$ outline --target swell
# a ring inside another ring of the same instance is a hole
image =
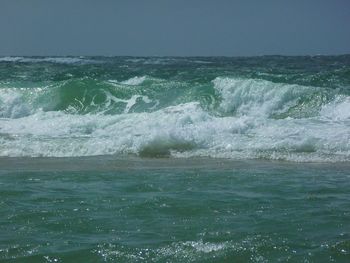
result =
[[[46,83],[38,87],[32,85],[32,83],[24,83],[20,87],[8,85],[3,85],[0,88],[0,116],[7,118],[15,118],[27,116],[38,111],[60,111],[75,114],[116,114],[136,112],[149,112],[177,104],[199,100],[202,104],[204,108],[209,107],[217,97],[215,96],[214,91],[210,84],[202,86],[193,86],[189,83],[177,81],[170,81],[142,76],[136,77],[121,81],[110,79],[102,80],[86,77]]]
[[[32,83],[25,83],[21,86],[1,85],[0,90],[0,116],[7,118],[17,118],[32,114],[39,110],[46,111],[60,111],[78,114],[115,114],[137,112],[149,112],[183,103],[198,101],[203,108],[213,114],[225,116],[264,115],[269,118],[302,118],[316,116],[320,113],[322,107],[340,97],[345,97],[349,95],[341,92],[337,89],[324,88],[291,84],[276,83],[265,80],[223,77],[218,77],[210,82],[202,84],[183,81],[174,81],[143,76],[120,81],[111,79],[107,80],[102,80],[85,77],[47,83],[34,87]]]

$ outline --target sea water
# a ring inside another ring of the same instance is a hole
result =
[[[350,256],[350,56],[317,56],[299,57],[264,56],[247,58],[212,57],[208,58],[62,57],[0,57],[0,260],[6,262],[282,262],[349,262]]]

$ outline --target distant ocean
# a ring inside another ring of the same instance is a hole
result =
[[[235,57],[0,57],[0,262],[279,262],[350,262],[350,55],[289,57],[283,56]]]

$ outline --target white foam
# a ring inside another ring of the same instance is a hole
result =
[[[20,93],[10,89],[0,89],[0,117],[5,118],[17,118],[29,115],[31,112],[29,105],[23,101],[22,96],[24,96]]]
[[[23,57],[0,57],[0,62],[16,62],[21,60],[25,58]]]
[[[98,63],[98,61],[93,61],[95,60],[88,59],[81,57],[0,57],[0,62],[13,62],[32,63],[36,63],[45,62],[63,64],[78,64],[93,63]]]
[[[104,91],[104,92],[106,96],[106,101],[105,108],[108,109],[108,108],[111,104],[112,101],[118,103],[123,103],[127,104],[125,106],[124,113],[129,113],[131,108],[137,103],[138,99],[140,99],[147,104],[152,103],[152,101],[148,96],[138,95],[131,95],[133,96],[129,99],[121,99],[114,96],[109,92],[108,91]],[[153,108],[157,106],[159,102],[157,100],[154,104]]]
[[[216,116],[202,109],[198,102],[185,103],[150,112],[133,113],[132,109],[137,101],[152,103],[147,96],[135,95],[128,99],[121,99],[107,93],[108,101],[126,104],[124,113],[118,115],[90,114],[82,115],[59,112],[45,112],[38,110],[33,114],[16,119],[10,119],[11,112],[5,119],[0,119],[0,156],[81,156],[119,154],[119,155],[132,154],[146,156],[170,155],[176,157],[190,157],[205,156],[217,158],[250,159],[257,158],[298,161],[314,161],[321,162],[350,161],[350,144],[349,97],[345,96],[336,99],[322,108],[318,115],[312,117],[275,119],[270,116],[273,112],[285,111],[286,103],[293,105],[299,91],[303,94],[310,92],[307,87],[269,83],[251,80],[216,79],[213,84],[223,98],[220,107],[223,111],[236,111],[233,115]],[[265,91],[253,91],[257,84]]]
[[[132,113],[113,116],[97,115],[73,115],[60,112],[41,112],[19,119],[0,120],[0,133],[12,136],[11,140],[1,137],[0,155],[5,156],[78,156],[114,154],[146,154],[151,155],[170,154],[176,157],[203,156],[233,158],[237,159],[254,158],[280,159],[298,161],[340,161],[349,160],[350,152],[349,126],[340,123],[336,125],[325,122],[292,119],[280,120],[260,121],[250,117],[213,117],[201,109],[197,103],[186,103],[150,113]]]
[[[350,97],[340,96],[337,97],[337,98],[323,107],[322,106],[321,115],[322,117],[335,121],[346,121],[346,120],[350,121]]]
[[[121,84],[136,86],[136,85],[140,85],[146,80],[146,76],[140,76],[142,77],[136,76],[134,77],[129,79],[121,82]]]
[[[129,79],[122,81],[111,79],[106,82],[113,85],[113,86],[120,87],[120,85],[124,85],[133,86],[141,85],[147,78],[146,76],[136,76]]]
[[[219,77],[213,80],[215,90],[223,97],[220,107],[225,112],[234,112],[238,115],[248,115],[257,117],[263,115],[268,116],[274,113],[280,113],[285,111],[291,107],[297,104],[297,100],[302,96],[314,93],[316,88],[289,84],[273,83],[269,81],[256,79],[223,78]]]
[[[195,241],[174,242],[168,245],[162,246],[153,250],[148,248],[131,248],[125,249],[125,247],[115,244],[106,244],[98,245],[97,249],[93,251],[107,261],[114,261],[118,262],[129,261],[156,262],[168,262],[172,261],[189,262],[194,262],[208,257],[208,254],[220,256],[228,250],[233,251],[247,250],[241,245],[232,241],[218,242],[204,242],[201,240]]]

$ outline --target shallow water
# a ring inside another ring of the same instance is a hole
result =
[[[0,262],[279,262],[348,262],[350,258],[350,163],[335,164],[295,163],[266,161],[233,161],[222,159],[153,159],[101,157],[78,158],[0,158]]]
[[[172,57],[0,57],[0,262],[289,262],[350,262],[350,55],[292,57],[270,56],[243,58],[209,57],[178,58]]]

